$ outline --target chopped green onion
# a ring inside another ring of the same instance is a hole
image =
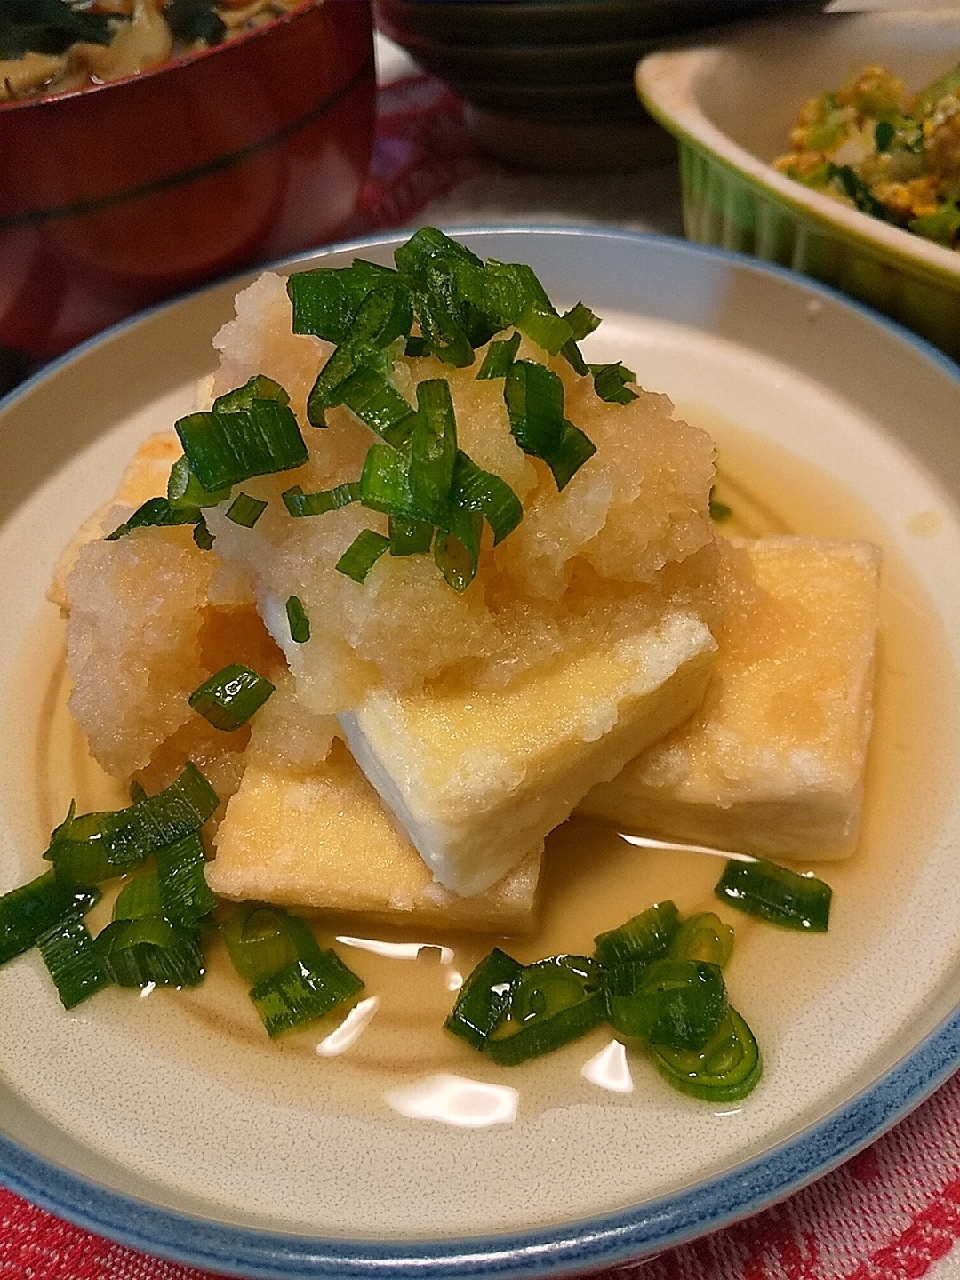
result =
[[[124,884],[115,901],[113,911],[113,920],[137,919],[146,916],[163,914],[159,875],[155,870],[133,876]]]
[[[607,973],[606,986],[607,1015],[613,1027],[623,1035],[636,1036],[650,1044],[663,1044],[675,1049],[700,1049],[719,1024],[727,1009],[727,998],[721,968],[717,965],[700,961],[665,959],[654,960],[650,965],[633,963],[620,966]]]
[[[217,409],[192,414],[179,420],[175,425],[191,469],[205,489],[210,492],[257,476],[300,467],[307,459],[308,453],[292,409],[278,400],[255,398],[245,407],[229,411]]]
[[[181,455],[172,466],[167,485],[167,499],[173,508],[202,508],[215,506],[229,498],[231,489],[227,486],[211,493],[205,490],[191,470],[186,455]]]
[[[504,394],[509,416],[511,432],[522,450],[527,453],[542,458],[553,451],[559,442],[564,422],[564,388],[560,377],[544,366],[531,361],[523,360],[512,363],[506,379]]]
[[[518,525],[524,511],[514,492],[500,477],[479,468],[458,447],[450,386],[442,379],[427,379],[418,386],[416,411],[392,382],[389,345],[403,335],[408,355],[432,354],[459,367],[473,363],[476,347],[487,344],[495,333],[514,328],[509,338],[491,343],[478,377],[503,377],[511,429],[524,450],[546,462],[562,490],[596,448],[563,414],[563,383],[552,371],[532,361],[515,361],[523,332],[553,354],[573,344],[566,356],[579,371],[587,372],[574,341],[592,331],[600,321],[581,302],[561,318],[529,266],[482,260],[435,228],[422,228],[396,251],[396,274],[367,263],[345,270],[304,272],[289,281],[296,331],[314,333],[339,344],[321,370],[307,400],[310,422],[325,426],[325,409],[342,404],[386,442],[368,449],[359,483],[316,494],[304,494],[297,485],[282,496],[293,516],[320,514],[353,501],[389,516],[388,536],[364,530],[341,557],[336,568],[361,583],[380,555],[432,554],[445,578],[458,592],[467,588],[478,570],[483,520],[490,524],[495,545]]]
[[[215,539],[207,527],[204,517],[201,515],[199,519],[194,526],[193,537],[195,544],[202,550],[211,550]]]
[[[199,934],[194,930],[181,929],[161,915],[145,915],[130,919],[117,919],[106,926],[97,937],[96,944],[104,969],[113,981],[124,987],[144,987],[150,984],[177,987],[197,986],[204,978],[205,968]]]
[[[153,953],[143,948],[147,942],[151,947],[174,948],[177,955],[189,957],[190,974],[195,974],[198,942],[191,931],[216,906],[216,899],[203,880],[204,853],[199,837],[194,835],[157,853],[157,870],[131,877],[120,891],[113,908],[113,922],[147,921],[143,931],[114,929],[109,933],[103,930],[96,941],[111,953],[132,948],[123,959],[115,962],[132,974],[136,965],[139,976],[145,957],[149,958]],[[178,980],[172,984],[156,976],[119,983],[122,985],[144,985],[145,981],[163,981],[168,985],[185,985]],[[155,922],[161,918],[175,928],[174,934]],[[184,943],[183,933],[192,940]]]
[[[603,965],[611,968],[629,962],[649,963],[663,956],[680,929],[680,918],[674,901],[667,901],[655,904],[616,929],[601,934],[595,938],[596,956]]]
[[[399,338],[409,337],[413,321],[412,303],[407,290],[400,281],[398,274],[389,269],[364,262],[364,269],[371,269],[381,273],[382,284],[368,293],[361,303],[354,320],[341,341],[349,345],[368,345],[383,350]]]
[[[307,416],[312,425],[319,428],[326,427],[325,410],[341,403],[338,392],[340,385],[353,373],[364,364],[365,359],[371,355],[368,349],[340,346],[333,352],[320,371],[308,396],[307,405]]]
[[[439,260],[447,259],[480,269],[484,266],[482,261],[467,248],[435,228],[422,227],[407,241],[395,250],[394,256],[400,276],[418,282],[422,282],[430,265]]]
[[[221,933],[235,967],[252,986],[250,995],[271,1037],[296,1025],[319,1018],[363,988],[363,982],[330,950],[322,950],[305,922],[278,908],[258,903],[246,903],[237,908],[221,926]]]
[[[559,442],[551,454],[544,457],[553,474],[558,491],[562,491],[584,463],[596,453],[596,447],[583,432],[568,420],[565,420]]]
[[[509,339],[492,341],[489,345],[480,369],[476,375],[477,379],[488,380],[506,377],[515,359],[521,340],[521,334],[517,330]]]
[[[110,850],[111,866],[125,866],[129,860],[140,860],[200,829],[218,807],[219,799],[213,789],[196,766],[188,761],[179,777],[165,789],[151,797],[111,816],[106,837]]]
[[[217,900],[205,879],[205,852],[199,833],[192,833],[179,841],[155,852],[161,913],[174,924],[188,928],[195,926],[214,909]]]
[[[516,321],[517,328],[539,346],[552,355],[558,354],[572,338],[570,327],[547,303],[546,307],[537,300],[532,300],[523,311]]]
[[[561,378],[544,366],[528,361],[514,361],[506,378],[504,395],[513,436],[523,451],[545,461],[553,473],[559,490],[563,489],[580,467],[596,450],[585,434],[564,418],[564,390]]]
[[[748,1025],[733,1008],[728,1007],[727,1013],[709,1039],[701,1048],[692,1050],[676,1050],[664,1045],[655,1045],[650,1048],[652,1058],[659,1071],[674,1088],[693,1097],[714,1102],[726,1102],[740,1100],[749,1094],[760,1080],[762,1073],[762,1062],[757,1043]]]
[[[480,272],[464,272],[462,276],[464,291],[495,332],[512,325],[554,356],[574,337],[572,327],[556,311],[532,268],[525,264],[501,263],[490,259]]]
[[[50,844],[43,857],[53,863],[57,880],[70,885],[97,884],[117,874],[117,869],[111,865],[109,845],[105,833],[113,814],[102,812],[77,816],[74,800],[64,821],[53,831]]]
[[[417,387],[418,409],[410,438],[409,485],[411,499],[421,518],[433,524],[441,523],[448,508],[458,450],[455,418],[449,384],[443,378],[420,382]]]
[[[443,266],[452,277],[457,269],[481,272],[484,263],[464,245],[435,228],[422,227],[407,241],[395,250],[394,257],[400,277],[409,284],[423,286],[432,267]]]
[[[827,932],[832,891],[830,886],[812,875],[803,875],[759,858],[754,862],[729,861],[715,889],[716,896],[746,913],[786,928],[810,932]]]
[[[88,930],[81,914],[77,912],[64,917],[39,935],[36,942],[48,970],[56,986],[61,1003],[68,1011],[110,982],[110,976],[99,950]]]
[[[715,498],[715,486],[711,486],[708,497],[708,512],[711,519],[717,523],[721,523],[733,517],[733,511],[731,507]]]
[[[440,531],[434,544],[435,560],[449,583],[462,591],[476,575],[483,517],[490,523],[496,544],[522,519],[522,507],[511,488],[498,477],[477,467],[456,445],[456,429],[449,389],[443,380],[420,383],[417,390],[419,406],[408,451],[376,444],[368,450],[359,486],[361,504],[391,516],[389,544],[393,555],[401,555],[429,551],[433,527]]]
[[[584,360],[577,343],[571,338],[561,349],[560,353],[567,361],[578,375],[583,376],[587,375],[589,371],[588,365]]]
[[[161,792],[124,810],[102,816],[106,819],[104,835],[111,867],[124,869],[143,861],[146,857],[196,831],[211,817],[219,802],[217,795],[197,767],[189,760],[180,776]]]
[[[308,960],[296,959],[271,977],[265,979],[251,989],[250,996],[258,1011],[269,1035],[273,1037],[286,1030],[321,1017],[362,990],[364,984],[340,959],[332,949],[319,952]]]
[[[341,343],[351,327],[363,298],[380,283],[379,271],[373,279],[370,272],[359,265],[334,270],[318,268],[292,274],[287,280],[286,289],[292,308],[292,329],[294,333],[315,335],[335,344]],[[390,268],[381,268],[384,277],[397,276]]]
[[[601,322],[600,318],[581,302],[563,314],[563,318],[571,328],[573,340],[579,342],[597,329]]]
[[[520,522],[523,516],[522,505],[511,487],[497,475],[480,469],[464,452],[458,451],[452,484],[454,505],[464,510],[480,513],[488,522],[493,533],[495,545],[502,541]]]
[[[554,1050],[584,1035],[602,1022],[605,1015],[605,1007],[601,968],[593,959],[577,956],[555,956],[524,967],[510,987],[508,1008],[484,1042],[483,1048],[498,1065],[514,1065]]]
[[[138,528],[151,527],[167,527],[185,525],[196,525],[201,518],[200,507],[173,506],[166,497],[155,497],[148,500],[139,507],[128,520],[120,525],[107,536],[106,540],[117,540]]]
[[[310,621],[298,596],[290,596],[286,603],[286,613],[292,639],[296,643],[306,643],[310,637]]]
[[[391,515],[405,516],[410,519],[422,519],[427,515],[419,509],[411,493],[409,456],[386,444],[373,444],[367,452],[359,484],[360,501],[364,507]]]
[[[625,404],[637,399],[638,395],[625,384],[636,381],[635,373],[623,366],[621,362],[610,364],[597,364],[588,366],[594,378],[594,384],[597,396],[606,402]]]
[[[378,411],[370,398],[375,390],[380,397],[386,383],[381,374],[387,363],[384,350],[396,338],[409,331],[412,320],[411,303],[404,288],[392,286],[388,289],[374,289],[364,297],[337,347],[321,370],[308,397],[308,418],[314,426],[325,426],[325,409],[346,402],[345,396],[358,401],[360,412],[352,402],[349,406],[362,420]],[[380,383],[366,386],[348,385],[353,375],[364,373],[380,379]],[[381,416],[390,410],[380,405]]]
[[[189,761],[179,777],[165,789],[122,810],[76,816],[73,804],[66,819],[54,832],[44,857],[53,862],[57,878],[68,883],[97,883],[143,863],[150,855],[200,829],[213,813],[219,802],[217,795],[194,764]]]
[[[512,326],[519,327],[519,319],[527,308],[538,308],[548,313],[556,314],[542,285],[531,268],[525,264],[501,262],[491,258],[480,269],[464,264],[460,269],[459,282],[463,294],[472,308],[485,318],[494,333]]]
[[[189,697],[188,703],[215,727],[225,732],[232,732],[244,725],[275,691],[275,685],[244,664],[229,664],[200,685]]]
[[[476,1048],[481,1049],[507,1009],[510,987],[520,976],[523,966],[499,948],[495,948],[475,968],[467,978],[461,988],[451,1013],[443,1024],[447,1029]]]
[[[438,531],[434,544],[434,557],[437,565],[449,585],[459,592],[464,591],[474,579],[478,565],[482,527],[482,518],[479,512],[459,511],[454,510],[450,513],[454,518],[456,529]]]
[[[388,523],[389,527],[389,555],[394,556],[404,556],[429,553],[434,535],[434,526],[428,522],[399,515],[390,515]]]
[[[622,926],[597,937],[598,958],[558,955],[524,966],[498,948],[483,959],[465,981],[444,1027],[501,1065],[513,1065],[560,1047],[600,1024],[606,1015],[619,1033],[640,1039],[667,1080],[683,1092],[714,1101],[740,1099],[756,1085],[762,1070],[756,1042],[743,1019],[729,1006],[721,967],[729,957],[733,931],[712,912],[700,912],[682,922],[673,901],[653,905]]]
[[[256,984],[272,976],[296,959],[313,955],[319,948],[313,933],[304,921],[277,907],[255,902],[240,904],[221,925],[221,934],[235,968],[248,983]]]
[[[283,407],[288,406],[290,401],[289,395],[279,383],[262,374],[258,374],[250,378],[244,385],[216,398],[213,403],[213,411],[217,413],[230,413],[248,409],[257,401],[273,401]]]
[[[714,912],[702,912],[689,917],[682,922],[679,929],[670,942],[666,954],[668,959],[676,959],[702,961],[717,965],[722,969],[727,963],[732,953],[734,938],[734,929],[720,920]]]
[[[425,344],[441,360],[456,367],[466,367],[474,362],[474,346],[487,341],[495,330],[471,303],[467,295],[473,292],[472,279],[483,272],[483,263],[461,245],[432,228],[422,228],[407,243],[396,250],[395,259],[402,279],[410,291]]]
[[[299,485],[292,487],[281,495],[286,508],[291,515],[297,518],[324,514],[332,510],[339,509],[360,499],[360,483],[344,483],[332,489],[308,494],[304,493]]]
[[[239,526],[247,528],[253,528],[269,504],[266,500],[261,500],[241,492],[229,507],[226,513],[228,519]]]
[[[68,916],[81,915],[91,908],[101,897],[97,888],[77,887],[59,880],[53,871],[48,871],[26,884],[14,889],[0,897],[0,965],[35,946],[39,936]]]
[[[370,341],[375,335],[381,347],[409,333],[412,317],[409,299],[400,285],[396,270],[357,259],[350,267],[338,269],[315,269],[294,274],[288,278],[287,291],[292,303],[294,333],[315,335],[338,345],[352,338],[357,341],[356,323],[362,307],[367,304],[368,314],[375,309],[377,313],[364,324],[364,339]],[[376,295],[373,305],[369,300]]]
[[[384,375],[369,367],[363,366],[346,378],[337,388],[338,400],[347,406],[359,420],[376,432],[391,445],[399,445],[408,438],[415,421],[415,411]]]
[[[383,554],[389,550],[389,539],[372,530],[367,529],[360,532],[335,565],[335,569],[357,582],[362,583],[370,571]]]

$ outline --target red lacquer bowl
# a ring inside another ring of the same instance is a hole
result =
[[[369,161],[375,119],[376,93],[369,0],[309,0],[289,14],[238,39],[135,76],[77,92],[0,105],[0,343],[39,360],[58,353],[147,304],[244,265],[309,248],[334,238],[353,210]]]

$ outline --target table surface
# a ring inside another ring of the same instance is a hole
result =
[[[616,1271],[628,1280],[953,1280],[960,1280],[960,1079],[955,1077],[900,1125],[844,1165],[777,1206],[732,1227],[653,1259]],[[403,51],[378,36],[380,123],[370,177],[347,235],[357,236],[409,225],[596,224],[682,236],[678,171],[673,161],[654,163],[627,173],[584,174],[527,173],[489,159],[472,141],[460,102],[438,82],[419,75]],[[0,1280],[204,1280],[210,1273],[139,1254],[63,1222],[0,1188]]]

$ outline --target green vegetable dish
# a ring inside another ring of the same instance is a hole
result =
[[[952,249],[960,242],[960,65],[948,71],[915,94],[908,94],[898,76],[883,67],[871,65],[851,76],[842,87],[807,101],[789,134],[790,151],[776,158],[773,165],[785,175],[869,214]]]
[[[263,24],[296,7],[301,0],[179,0],[5,0],[0,9],[0,102],[75,91],[89,85],[133,75],[185,54],[211,47]]]

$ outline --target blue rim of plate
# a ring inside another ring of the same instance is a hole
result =
[[[117,1193],[58,1166],[0,1134],[0,1185],[78,1226],[132,1248],[184,1264],[257,1280],[465,1280],[487,1278],[542,1280],[642,1259],[719,1229],[776,1203],[855,1155],[933,1094],[960,1066],[960,1004],[939,1025],[873,1083],[808,1128],[719,1175],[682,1191],[618,1211],[532,1230],[466,1238],[417,1240],[335,1239],[272,1232],[201,1219]],[[923,339],[845,295],[797,273],[735,253],[670,237],[596,226],[507,224],[449,227],[450,235],[537,234],[614,238],[653,252],[670,252],[739,271],[772,276],[851,310],[910,346],[960,385],[960,367]],[[140,313],[95,336],[39,371],[0,401],[1,410],[57,370],[119,332],[212,287],[230,282],[220,281]],[[320,247],[316,253],[355,252],[403,238],[402,233],[387,232]],[[280,268],[309,256],[303,253],[255,269]]]

